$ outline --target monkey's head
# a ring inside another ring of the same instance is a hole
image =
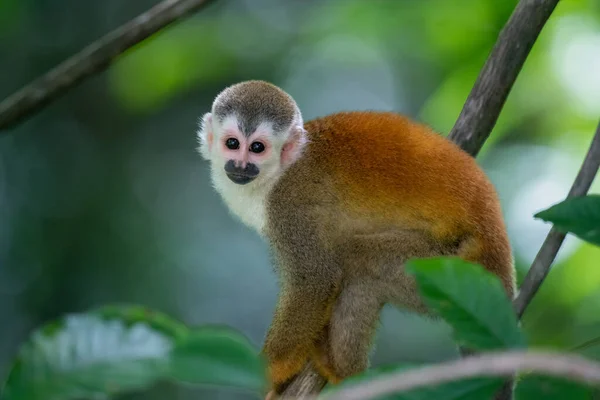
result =
[[[289,165],[295,161],[306,140],[301,113],[292,97],[278,87],[264,81],[245,81],[226,88],[214,100],[211,111],[202,117],[198,137],[200,143],[199,150],[203,157],[211,162],[213,177],[225,175],[231,182],[240,185],[261,185],[261,182],[272,182]]]

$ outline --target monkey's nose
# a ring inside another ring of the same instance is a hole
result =
[[[245,169],[247,165],[247,162],[243,160],[235,160],[234,163],[236,168],[243,169]]]

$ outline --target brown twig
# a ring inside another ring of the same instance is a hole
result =
[[[542,246],[536,256],[522,284],[518,295],[514,301],[514,306],[519,319],[523,314],[526,308],[538,290],[549,271],[550,267],[556,256],[565,238],[565,234],[552,228],[546,238]],[[599,123],[589,149],[576,178],[566,198],[582,196],[588,192],[600,166],[600,123]]]
[[[502,353],[482,353],[478,355],[405,371],[359,383],[340,390],[325,397],[328,400],[364,400],[376,398],[394,393],[399,393],[429,386],[438,385],[467,378],[509,376],[524,370],[535,373],[565,378],[585,384],[596,385],[600,384],[600,364],[579,356],[546,352],[532,352],[511,351]]]
[[[498,39],[476,81],[454,126],[448,137],[473,156],[477,154],[490,134],[496,122],[511,89],[532,47],[559,0],[521,0],[517,5],[513,13],[499,35]]]
[[[173,22],[182,20],[210,2],[210,0],[164,0],[146,12],[133,19],[89,45],[82,50],[42,76],[10,96],[0,103],[0,131],[13,126],[39,110],[53,100],[88,77],[106,68],[120,54]]]

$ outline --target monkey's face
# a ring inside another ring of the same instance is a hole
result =
[[[272,166],[277,158],[277,149],[274,148],[273,134],[266,124],[261,124],[256,130],[247,136],[242,134],[235,123],[235,118],[231,118],[227,121],[225,121],[219,132],[215,150],[220,154],[220,158],[224,163],[223,168],[228,178],[233,182],[240,185],[245,185],[257,179],[263,170]]]
[[[214,169],[220,168],[231,182],[240,185],[257,184],[274,179],[280,174],[288,157],[290,137],[294,137],[292,128],[282,132],[274,132],[270,123],[264,122],[258,124],[257,128],[248,134],[243,134],[239,128],[240,124],[235,116],[226,117],[223,121],[218,121],[209,114],[204,117],[202,133],[206,138],[202,139],[200,149],[204,157],[210,160]]]

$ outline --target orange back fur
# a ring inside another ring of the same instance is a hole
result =
[[[512,256],[498,198],[495,189],[473,158],[453,143],[428,128],[405,117],[391,112],[342,112],[304,123],[310,140],[303,164],[318,169],[312,173],[328,175],[336,201],[343,202],[339,207],[355,226],[374,226],[418,230],[430,233],[435,240],[449,244],[463,242],[463,258],[480,263],[500,277],[511,295],[514,290]]]

